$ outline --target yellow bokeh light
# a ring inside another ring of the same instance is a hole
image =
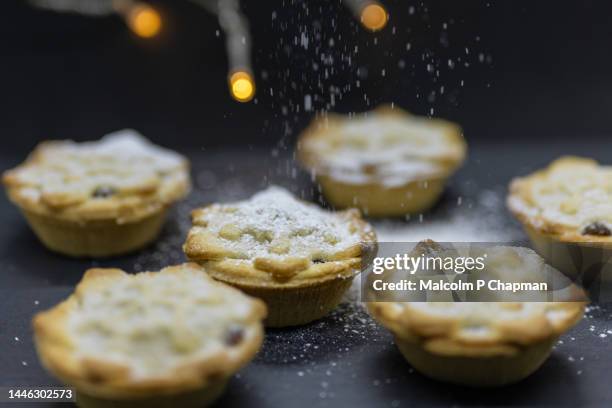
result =
[[[161,31],[162,23],[161,17],[158,11],[149,5],[143,4],[138,4],[129,10],[127,17],[127,22],[130,29],[137,35],[144,38],[150,38],[156,36]]]
[[[254,97],[255,93],[255,86],[254,81],[251,75],[244,71],[239,71],[234,73],[230,77],[230,88],[231,94],[233,98],[240,102],[248,102]]]
[[[388,15],[385,9],[379,4],[375,3],[371,3],[364,7],[361,13],[361,21],[364,26],[368,29],[372,31],[378,31],[385,27],[387,23],[388,19]]]

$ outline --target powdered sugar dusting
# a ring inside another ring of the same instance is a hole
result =
[[[154,378],[177,369],[180,365],[204,360],[224,349],[231,358],[233,351],[226,343],[227,334],[234,326],[239,328],[243,339],[250,339],[256,335],[257,327],[253,318],[253,303],[238,291],[216,283],[199,270],[184,265],[179,274],[169,270],[125,276],[113,280],[107,279],[94,290],[82,290],[77,292],[78,306],[70,311],[67,327],[78,357],[99,359],[126,364],[130,367],[130,375],[134,378]]]
[[[299,256],[325,259],[334,253],[356,245],[361,241],[360,233],[349,220],[310,204],[299,201],[288,191],[280,187],[272,186],[247,200],[221,206],[222,216],[217,212],[206,212],[194,220],[196,223],[205,223],[209,231],[219,235],[225,245],[249,258]]]
[[[445,124],[427,119],[411,117],[385,116],[374,113],[365,117],[346,120],[338,127],[330,130],[330,134],[324,138],[317,138],[307,141],[320,159],[325,172],[337,180],[353,184],[362,184],[374,181],[390,187],[401,185],[413,181],[444,175],[448,166],[436,162],[444,157],[459,157],[461,148],[459,144],[449,142],[448,133],[454,130]]]
[[[591,160],[575,158],[562,158],[552,163],[547,171],[516,181],[516,189],[523,191],[523,195],[513,195],[509,201],[510,206],[514,211],[525,214],[535,226],[543,222],[574,228],[584,229],[588,225],[595,222],[605,225],[608,229],[612,229],[612,166],[599,166]],[[522,196],[527,195],[532,198],[528,203]]]
[[[125,129],[108,134],[97,142],[74,143],[70,142],[66,146],[66,150],[77,153],[86,154],[91,154],[104,157],[111,156],[116,160],[129,162],[130,161],[144,162],[158,171],[170,171],[184,163],[184,158],[179,154],[167,149],[154,145],[136,131],[131,129]]]
[[[187,169],[187,160],[177,153],[154,145],[134,130],[122,130],[105,136],[98,141],[79,143],[71,141],[53,141],[40,145],[36,150],[31,160],[11,171],[11,175],[21,186],[22,197],[36,202],[42,197],[46,202],[55,205],[73,205],[86,201],[97,188],[102,186],[115,192],[120,191],[125,194],[148,192],[158,189],[163,182],[173,177],[184,178],[183,169]]]

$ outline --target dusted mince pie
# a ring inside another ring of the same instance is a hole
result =
[[[241,293],[237,290],[214,280],[197,264],[185,264],[166,268],[158,272],[148,272],[131,275],[117,269],[90,269],[71,296],[50,310],[37,314],[34,319],[34,333],[38,354],[44,366],[59,379],[77,390],[77,404],[83,407],[201,407],[215,400],[222,392],[228,380],[234,373],[251,360],[260,347],[263,337],[262,321],[266,312],[264,304]]]
[[[343,294],[350,286],[355,275],[359,273],[364,256],[375,247],[375,234],[361,218],[357,209],[335,213],[325,211],[314,205],[298,200],[287,191],[278,187],[270,187],[247,200],[228,204],[216,204],[194,210],[192,214],[193,225],[184,244],[184,251],[190,260],[201,263],[214,278],[237,287],[249,294],[261,298],[267,303],[269,313],[265,325],[275,327],[304,324],[324,316],[339,303]]]
[[[563,157],[550,164],[546,169],[540,170],[528,176],[515,179],[511,184],[508,205],[513,214],[520,220],[538,252],[550,263],[567,274],[581,279],[585,285],[597,278],[612,280],[612,171],[612,167],[600,165],[594,160],[576,157]]]
[[[303,165],[310,170],[322,187],[324,195],[331,204],[339,208],[358,207],[366,215],[379,217],[404,215],[424,212],[436,202],[443,190],[447,180],[463,162],[466,154],[466,145],[459,126],[443,120],[414,116],[397,108],[383,107],[359,116],[343,116],[334,114],[318,118],[300,136],[298,147],[298,156]]]
[[[392,332],[399,350],[414,368],[425,375],[438,380],[472,386],[498,386],[516,382],[528,376],[540,367],[550,354],[555,341],[581,319],[584,309],[584,293],[560,273],[544,263],[536,253],[526,248],[506,247],[472,248],[472,253],[487,254],[486,267],[469,278],[465,276],[452,276],[454,280],[475,278],[506,282],[525,283],[550,282],[552,291],[535,296],[521,291],[516,293],[510,292],[470,291],[467,295],[451,291],[436,293],[428,293],[419,301],[398,301],[386,300],[368,303],[368,308],[375,319]],[[410,256],[450,256],[449,250],[431,241],[421,243],[411,252]],[[419,276],[421,280],[429,273],[417,271],[412,277]],[[466,295],[464,301],[454,301],[457,295]],[[482,297],[490,301],[478,301]],[[564,283],[554,288],[555,283]],[[522,301],[530,298],[537,301]]]
[[[190,186],[187,159],[174,152],[154,145],[134,131],[126,130],[107,135],[97,142],[76,143],[71,141],[52,141],[40,143],[23,164],[4,173],[3,180],[10,198],[20,209],[43,244],[50,249],[67,255],[96,257],[118,255],[143,247],[157,237],[163,225],[168,207],[188,193]]]

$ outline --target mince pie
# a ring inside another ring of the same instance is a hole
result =
[[[331,204],[339,208],[358,207],[365,215],[377,217],[396,216],[423,212],[433,205],[442,193],[447,180],[462,163],[466,155],[466,145],[460,127],[445,120],[414,116],[397,108],[383,107],[359,116],[343,116],[335,114],[318,118],[301,134],[298,145],[298,157],[302,163],[313,175],[322,187],[324,195]]]
[[[247,200],[225,204],[215,204],[192,211],[193,226],[184,245],[184,251],[190,260],[201,263],[214,278],[239,288],[251,295],[261,298],[267,303],[269,313],[265,325],[275,327],[304,324],[324,316],[339,303],[343,294],[350,286],[353,279],[360,271],[363,259],[375,249],[375,235],[370,226],[362,220],[357,209],[334,213],[297,199],[290,192],[278,187],[270,187]]]
[[[87,272],[73,294],[54,308],[36,315],[33,322],[35,342],[39,356],[44,366],[59,379],[77,390],[77,405],[84,407],[199,407],[209,404],[221,394],[229,378],[252,359],[262,344],[263,336],[262,320],[267,312],[263,302],[245,295],[235,289],[214,280],[197,264],[185,264],[165,268],[158,272],[148,272],[131,275],[117,269],[92,269]]]
[[[4,173],[3,180],[10,198],[20,209],[43,244],[54,251],[73,256],[103,257],[129,252],[144,246],[156,238],[162,228],[168,208],[188,193],[190,186],[187,160],[177,153],[154,145],[134,131],[124,130],[106,136],[95,142],[76,143],[71,141],[50,141],[41,143],[23,164]]]

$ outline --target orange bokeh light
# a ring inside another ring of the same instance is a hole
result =
[[[378,31],[385,27],[387,23],[388,19],[388,14],[384,7],[376,3],[372,3],[364,7],[361,13],[361,21],[364,27],[372,31]]]
[[[248,72],[242,71],[237,71],[230,76],[230,89],[232,97],[236,100],[240,102],[248,102],[254,97],[255,93],[255,86],[254,81],[252,77]]]
[[[162,23],[162,18],[158,11],[152,7],[146,4],[137,4],[128,11],[127,18],[127,23],[130,29],[138,36],[144,38],[150,38],[156,36],[161,31]]]

